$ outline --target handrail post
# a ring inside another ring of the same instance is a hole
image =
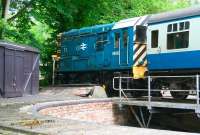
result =
[[[115,77],[113,77],[113,88],[115,91],[115,85],[114,87],[115,81]]]
[[[151,107],[151,78],[152,77],[148,76],[148,108],[150,111]]]
[[[122,93],[121,80],[121,75],[119,78],[119,92],[120,100],[121,102]]]
[[[197,97],[197,106],[199,109],[199,75],[197,73],[196,78],[196,85]]]
[[[196,109],[195,111],[198,117],[200,118],[200,111],[199,98],[199,75],[197,73],[196,78],[196,85],[197,97],[196,96],[197,100],[197,104]]]

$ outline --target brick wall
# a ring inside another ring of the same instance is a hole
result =
[[[127,125],[131,119],[132,119],[129,111],[126,107],[120,108],[116,105],[110,102],[100,102],[96,103],[90,103],[84,104],[70,105],[47,108],[42,110],[40,110],[40,113],[44,115],[48,115],[60,118],[77,120],[93,122],[100,123],[108,124],[112,124]]]

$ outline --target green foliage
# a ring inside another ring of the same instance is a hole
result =
[[[117,21],[122,19],[149,14],[186,7],[190,6],[190,0],[111,0],[47,0],[12,0],[10,6],[11,12],[12,11],[10,16],[14,15],[18,12],[14,19],[8,20],[8,23],[6,25],[5,21],[0,20],[0,29],[4,31],[4,39],[13,41],[18,43],[27,44],[31,46],[36,47],[40,50],[41,54],[41,60],[44,66],[41,69],[42,74],[44,74],[47,79],[50,80],[51,72],[51,64],[52,60],[51,55],[55,53],[57,49],[56,42],[56,38],[59,33],[66,31],[73,28],[77,28],[99,24],[109,23]]]
[[[112,2],[108,2],[110,1],[108,0],[107,4],[100,6],[100,12],[97,13],[97,17],[95,21],[93,22],[104,23],[108,23],[113,21],[117,21],[122,19],[127,18],[149,14],[171,10],[173,10],[179,8],[188,7],[189,5],[189,1],[187,0],[176,0],[175,2],[172,0],[113,0]],[[94,11],[96,10],[95,8],[93,12],[92,10],[89,16],[95,16],[96,12]]]

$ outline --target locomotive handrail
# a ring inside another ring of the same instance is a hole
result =
[[[103,40],[99,41],[96,41],[96,43],[100,43],[107,42],[110,40]]]
[[[197,76],[195,75],[189,75],[185,76],[150,76],[152,78],[186,78],[187,77],[194,78]],[[115,88],[115,79],[135,79],[132,77],[123,77],[117,76],[119,77],[114,77],[113,80],[113,89],[116,90],[120,90],[117,88]],[[123,88],[123,90],[128,91],[134,91],[132,90],[139,91],[146,91],[149,89],[127,89]],[[196,89],[184,90],[176,90],[178,89],[174,90],[167,89],[166,91],[176,91],[174,92],[179,91],[196,91]],[[159,91],[164,90],[166,89],[151,89],[151,91]],[[148,76],[146,77],[144,78],[148,78]]]
[[[190,78],[195,77],[197,76],[195,75],[186,75],[184,76],[151,76],[151,78],[179,78],[192,77]],[[118,76],[113,78],[117,78],[128,79],[130,78],[131,79],[135,79],[132,77],[128,77],[120,76],[122,77]],[[148,76],[147,76],[143,78],[148,78]]]
[[[188,77],[192,78],[197,76],[195,75],[187,75],[183,76],[151,76],[151,78],[184,78]]]

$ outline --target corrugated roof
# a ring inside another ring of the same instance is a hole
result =
[[[148,22],[148,24],[158,23],[168,21],[179,19],[190,17],[196,16],[200,16],[200,7],[197,7],[193,8],[189,8],[181,9],[174,11],[167,12],[151,15],[151,16]]]
[[[37,49],[26,45],[18,44],[6,41],[0,40],[0,46],[3,47],[11,49],[21,50],[26,51],[36,52],[39,53],[39,50]]]

